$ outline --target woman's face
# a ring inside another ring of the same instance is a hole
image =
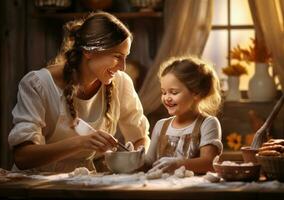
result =
[[[109,84],[118,70],[124,71],[125,69],[125,61],[130,52],[131,42],[130,37],[125,40],[120,44],[111,49],[99,52],[89,52],[84,55],[87,59],[87,70],[83,70],[85,71],[84,75],[89,77],[91,79],[96,79],[100,80],[103,84]]]
[[[169,114],[172,115],[180,116],[188,112],[194,111],[196,104],[197,95],[196,95],[187,89],[185,85],[177,79],[175,75],[171,73],[169,73],[160,78],[161,86],[161,99],[163,104],[168,111]]]

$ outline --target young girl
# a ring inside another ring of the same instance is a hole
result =
[[[196,58],[188,57],[181,57],[179,58],[172,58],[162,64],[159,77],[161,84],[161,100],[171,117],[159,120],[156,124],[153,130],[150,146],[146,156],[146,164],[154,166],[150,171],[160,169],[164,172],[170,172],[184,165],[186,169],[194,171],[196,173],[205,173],[213,170],[212,163],[214,157],[222,152],[221,133],[221,129],[219,121],[215,116],[219,108],[221,101],[219,86],[219,81],[213,68],[209,65]]]

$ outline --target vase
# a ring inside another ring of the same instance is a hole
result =
[[[240,78],[237,76],[229,76],[228,81],[228,89],[226,97],[227,102],[228,101],[239,101],[241,98],[241,93],[239,89]]]
[[[277,94],[277,92],[274,80],[269,74],[268,70],[269,66],[269,64],[265,63],[256,63],[255,66],[255,72],[253,76],[249,81],[248,92],[248,96],[249,100],[257,102],[261,102],[270,101],[274,100]]]

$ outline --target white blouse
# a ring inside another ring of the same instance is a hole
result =
[[[201,133],[199,148],[206,145],[211,144],[217,147],[220,154],[222,152],[223,148],[223,146],[221,140],[221,128],[219,120],[215,117],[211,116],[207,116],[204,120],[200,128],[200,135]],[[150,146],[146,156],[146,161],[148,164],[152,164],[157,158],[157,154],[158,142],[160,135],[161,130],[163,125],[165,121],[169,119],[170,118],[166,118],[160,120],[156,123],[152,133]],[[180,138],[178,142],[176,151],[178,152],[182,152],[183,143],[182,139],[186,138],[182,136],[187,134],[191,134],[195,125],[196,121],[196,119],[194,122],[187,126],[183,128],[173,128],[172,124],[174,117],[170,117],[171,121],[166,132],[166,136],[167,134],[170,138],[173,137]]]
[[[55,83],[49,71],[45,68],[40,70],[29,72],[20,82],[18,90],[17,103],[12,112],[14,126],[9,135],[8,139],[10,147],[17,145],[26,141],[31,141],[37,144],[45,144],[51,136],[55,128],[60,111],[61,101],[66,108],[65,98],[62,91]],[[111,125],[110,134],[114,135],[118,124],[125,141],[129,141],[134,142],[141,138],[148,137],[149,123],[147,119],[144,115],[142,106],[138,96],[134,88],[131,78],[124,72],[118,71],[113,79],[114,87],[112,94],[112,99],[111,114],[113,119]],[[100,128],[104,126],[104,111],[106,106],[105,99],[105,87],[103,84],[98,92],[91,98],[87,100],[82,100],[78,98],[73,99],[78,111],[79,117],[86,121],[93,122],[99,126],[93,128]]]

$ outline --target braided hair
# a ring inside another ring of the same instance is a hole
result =
[[[75,20],[67,23],[64,27],[65,34],[59,55],[56,57],[55,62],[64,62],[63,77],[65,83],[64,94],[69,112],[72,118],[72,127],[74,127],[77,122],[78,112],[75,107],[74,102],[74,95],[77,93],[79,68],[82,59],[83,51],[102,51],[110,49],[120,44],[126,39],[130,37],[132,40],[132,35],[123,23],[111,14],[104,12],[90,13],[85,19]],[[106,107],[105,116],[107,119],[107,125],[109,126],[112,119],[111,114],[111,109],[112,93],[114,86],[112,82],[108,85],[106,85]]]

